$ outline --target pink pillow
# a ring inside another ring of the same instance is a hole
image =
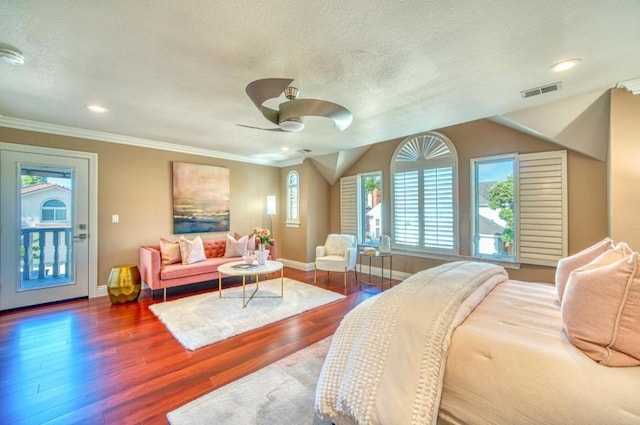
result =
[[[557,267],[555,279],[556,288],[559,300],[562,302],[565,289],[570,273],[574,270],[587,264],[603,253],[613,248],[613,241],[609,238],[605,238],[604,240],[577,253],[559,260]]]
[[[561,307],[561,312],[563,324],[570,341],[592,359],[606,366],[640,366],[640,274],[638,268],[640,264],[639,253],[629,253],[627,245],[619,244],[616,248],[603,254],[591,263],[572,272],[569,278]]]
[[[160,240],[161,261],[163,265],[178,263],[182,262],[179,243],[162,238]]]

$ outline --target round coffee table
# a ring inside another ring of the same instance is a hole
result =
[[[284,288],[283,263],[269,260],[263,265],[254,264],[248,265],[242,261],[236,261],[223,264],[218,267],[219,281],[219,297],[222,298],[222,275],[235,276],[242,276],[242,308],[244,309],[249,302],[254,298],[282,298]],[[263,297],[255,295],[259,288],[259,276],[263,274],[269,274],[280,270],[281,286],[281,292],[279,296],[269,296]],[[246,295],[246,276],[256,276],[256,287],[247,300]]]

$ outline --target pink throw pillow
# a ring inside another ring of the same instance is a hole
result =
[[[606,366],[640,366],[640,273],[638,269],[640,265],[639,253],[628,254],[628,246],[619,244],[615,249],[605,253],[588,265],[572,272],[569,278],[561,307],[561,312],[563,324],[570,341],[592,359]]]
[[[161,237],[160,242],[161,259],[162,265],[167,265],[176,263],[180,263],[182,261],[181,256],[179,243],[162,238]]]
[[[574,270],[587,264],[596,258],[601,254],[613,248],[613,241],[609,238],[605,238],[605,239],[577,253],[559,260],[557,267],[555,279],[556,288],[559,300],[562,302],[565,289],[570,273]]]

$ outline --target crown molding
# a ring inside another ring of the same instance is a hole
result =
[[[622,82],[617,83],[616,87],[625,89],[635,95],[640,94],[640,77],[635,79],[629,80]]]
[[[256,159],[212,150],[191,147],[153,140],[79,128],[35,121],[16,118],[0,115],[0,126],[11,128],[87,139],[111,143],[115,143],[168,151],[190,154],[255,164],[281,167],[283,166],[274,161]]]

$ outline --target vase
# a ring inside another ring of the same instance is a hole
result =
[[[390,253],[391,251],[390,237],[387,235],[381,235],[379,242],[379,251],[382,253]]]
[[[255,252],[256,259],[258,264],[261,265],[265,265],[270,252],[267,250],[259,250]]]
[[[107,281],[107,289],[110,300],[112,304],[120,304],[137,300],[141,289],[141,276],[138,267],[135,265],[123,265],[121,266],[116,266],[112,268]]]

